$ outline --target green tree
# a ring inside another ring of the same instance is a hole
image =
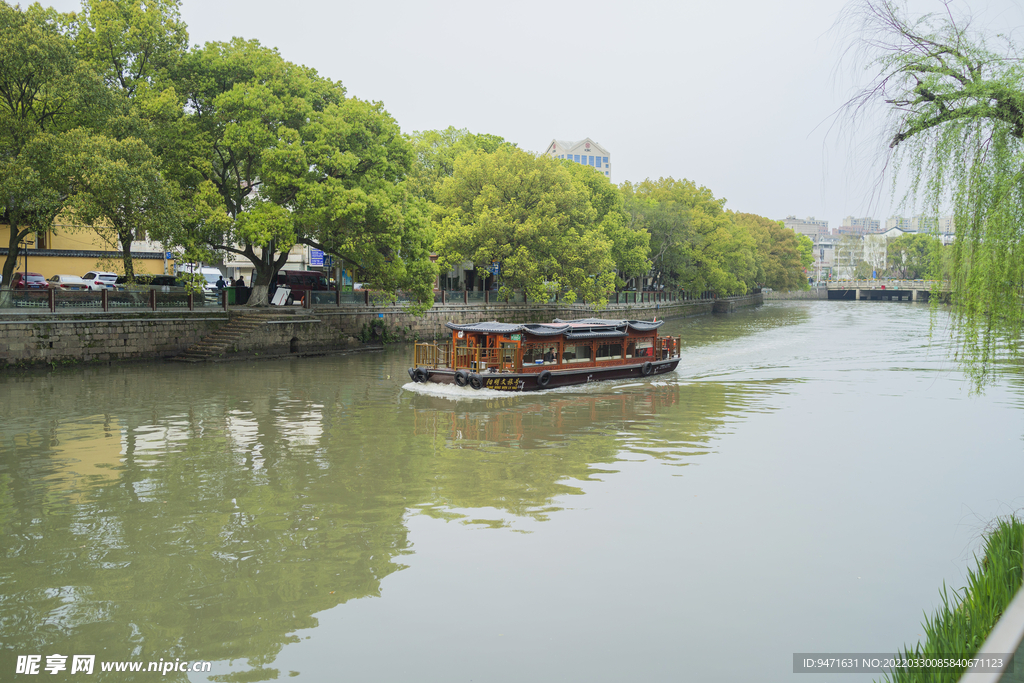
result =
[[[176,0],[86,0],[78,17],[76,43],[80,55],[102,79],[116,107],[103,132],[112,139],[95,142],[83,160],[77,186],[89,189],[76,205],[77,217],[87,222],[102,220],[107,224],[93,227],[106,238],[112,225],[117,246],[122,252],[125,275],[134,280],[133,264],[130,255],[133,241],[144,236],[165,241],[173,233],[179,189],[176,183],[165,181],[164,174],[181,177],[182,147],[191,137],[182,133],[184,103],[174,89],[171,76],[188,49],[188,35]],[[194,188],[195,178],[186,187]]]
[[[131,102],[144,100],[153,89],[168,85],[169,74],[188,49],[188,32],[179,12],[180,2],[171,0],[85,0],[79,19],[77,41],[82,58],[88,61],[97,71],[109,88]]]
[[[755,280],[758,284],[782,291],[798,290],[809,288],[805,270],[814,261],[811,251],[813,245],[810,239],[785,227],[782,221],[776,221],[754,214],[729,212],[730,217],[734,223],[745,226],[754,239]]]
[[[23,243],[29,235],[51,231],[55,217],[63,211],[73,191],[68,175],[68,164],[86,135],[74,128],[88,124],[105,113],[107,104],[93,75],[77,58],[67,33],[72,18],[36,4],[23,11],[0,1],[0,222],[9,225],[8,253],[3,265],[0,305],[6,305],[10,296],[9,288]]]
[[[432,284],[437,274],[427,252],[433,238],[423,202],[412,196],[403,181],[414,160],[411,145],[382,105],[346,97],[343,85],[318,76],[314,70],[284,61],[275,50],[237,38],[229,43],[211,43],[189,54],[182,62],[179,78],[196,138],[190,148],[197,151],[191,168],[201,174],[183,242],[244,256],[255,269],[251,305],[266,305],[269,283],[296,243],[321,248],[359,266],[375,288],[394,294],[399,287],[410,291],[420,310],[432,305]]]
[[[930,279],[940,276],[942,268],[942,247],[940,239],[932,235],[907,233],[888,241],[887,248],[887,267],[891,276],[906,279]]]
[[[124,273],[130,281],[134,281],[134,264],[131,252],[133,242],[139,238],[164,239],[170,236],[177,219],[176,188],[163,177],[158,159],[144,142],[136,138],[117,140],[104,136],[94,136],[79,148],[73,175],[77,191],[69,205],[77,220],[87,224],[96,225],[101,222],[110,228],[95,228],[101,232],[112,230],[117,246],[121,250]]]
[[[479,150],[456,157],[453,175],[443,180],[437,190],[438,211],[435,216],[438,226],[437,252],[442,270],[467,259],[482,267],[499,264],[500,296],[509,297],[513,291],[522,291],[532,300],[545,300],[550,294],[550,288],[563,292],[568,302],[580,297],[603,305],[614,288],[615,278],[611,239],[602,231],[586,185],[574,182],[572,174],[560,160],[537,156],[505,145],[488,154]]]
[[[566,160],[562,164],[569,170],[574,183],[587,191],[590,203],[596,213],[594,220],[600,230],[611,242],[611,256],[615,265],[617,289],[623,287],[627,280],[640,276],[650,271],[651,263],[648,258],[649,254],[650,233],[630,221],[626,211],[623,193],[600,171],[593,167]]]
[[[698,186],[691,181],[662,178],[656,181],[646,180],[636,185],[626,182],[622,186],[631,223],[642,225],[650,232],[650,254],[656,279],[666,285],[694,292],[713,290],[723,295],[744,294],[756,274],[753,256],[753,242],[747,230],[730,220],[724,209],[725,199],[715,198],[708,188]]]
[[[410,174],[410,184],[413,192],[432,202],[436,201],[435,192],[437,187],[444,179],[453,176],[456,158],[461,154],[478,150],[487,153],[495,152],[500,146],[507,144],[515,148],[515,143],[509,143],[499,136],[488,134],[475,134],[465,129],[458,129],[450,126],[443,130],[417,131],[412,136],[412,142],[416,157],[416,161]]]
[[[813,251],[814,249],[814,243],[808,236],[801,234],[797,234],[798,249],[800,256],[800,262],[805,274],[807,269],[811,267],[814,261]]]
[[[895,167],[905,172],[911,183],[906,202],[921,201],[937,215],[951,201],[957,236],[951,248],[952,325],[960,350],[958,355],[977,388],[981,388],[1004,349],[1013,357],[1019,356],[1019,341],[1024,330],[1024,309],[1020,304],[1024,267],[1021,249],[1024,226],[1024,57],[1011,40],[1001,37],[998,49],[989,48],[990,38],[972,30],[969,18],[954,16],[950,10],[912,20],[895,2],[866,0],[857,6],[852,17],[861,22],[865,55],[877,77],[847,107],[852,113],[876,102],[886,108],[889,115],[885,136]]]

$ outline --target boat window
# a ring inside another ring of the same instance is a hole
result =
[[[558,349],[556,344],[550,344],[536,343],[523,345],[523,352],[522,361],[523,365],[538,365],[542,364],[551,365],[557,363],[558,355]]]
[[[636,341],[636,357],[653,357],[653,339],[642,339]]]
[[[610,342],[600,344],[597,349],[596,360],[601,361],[601,360],[620,359],[622,358],[622,341]]]
[[[563,354],[563,361],[567,363],[571,363],[588,362],[592,360],[591,353],[592,349],[590,344],[579,344],[577,345],[566,345]]]

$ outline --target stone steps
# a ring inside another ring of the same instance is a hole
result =
[[[169,359],[178,362],[189,362],[193,363],[206,361],[213,357],[222,355],[235,345],[243,336],[270,322],[277,316],[262,314],[250,314],[238,317],[190,347],[180,354]]]

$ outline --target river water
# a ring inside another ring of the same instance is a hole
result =
[[[903,302],[775,302],[739,314],[668,321],[661,331],[683,338],[684,359],[677,372],[645,382],[609,382],[522,396],[408,384],[409,346],[358,355],[219,365],[129,365],[0,377],[0,527],[0,680],[12,680],[18,656],[96,654],[96,680],[154,680],[155,674],[102,673],[102,661],[211,660],[211,674],[169,672],[165,680],[257,681],[294,677],[311,681],[813,681],[834,677],[793,674],[793,652],[883,653],[918,640],[922,616],[938,603],[940,586],[960,587],[989,521],[1024,506],[1022,381],[1016,371],[1003,371],[986,394],[976,397],[946,351],[943,315],[932,320],[928,307]],[[847,673],[844,683],[878,678]]]

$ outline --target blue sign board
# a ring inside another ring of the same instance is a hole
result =
[[[324,251],[317,249],[310,249],[310,266],[324,266]]]
[[[168,251],[165,255],[165,259],[168,260],[173,260],[174,256],[173,252]]]

